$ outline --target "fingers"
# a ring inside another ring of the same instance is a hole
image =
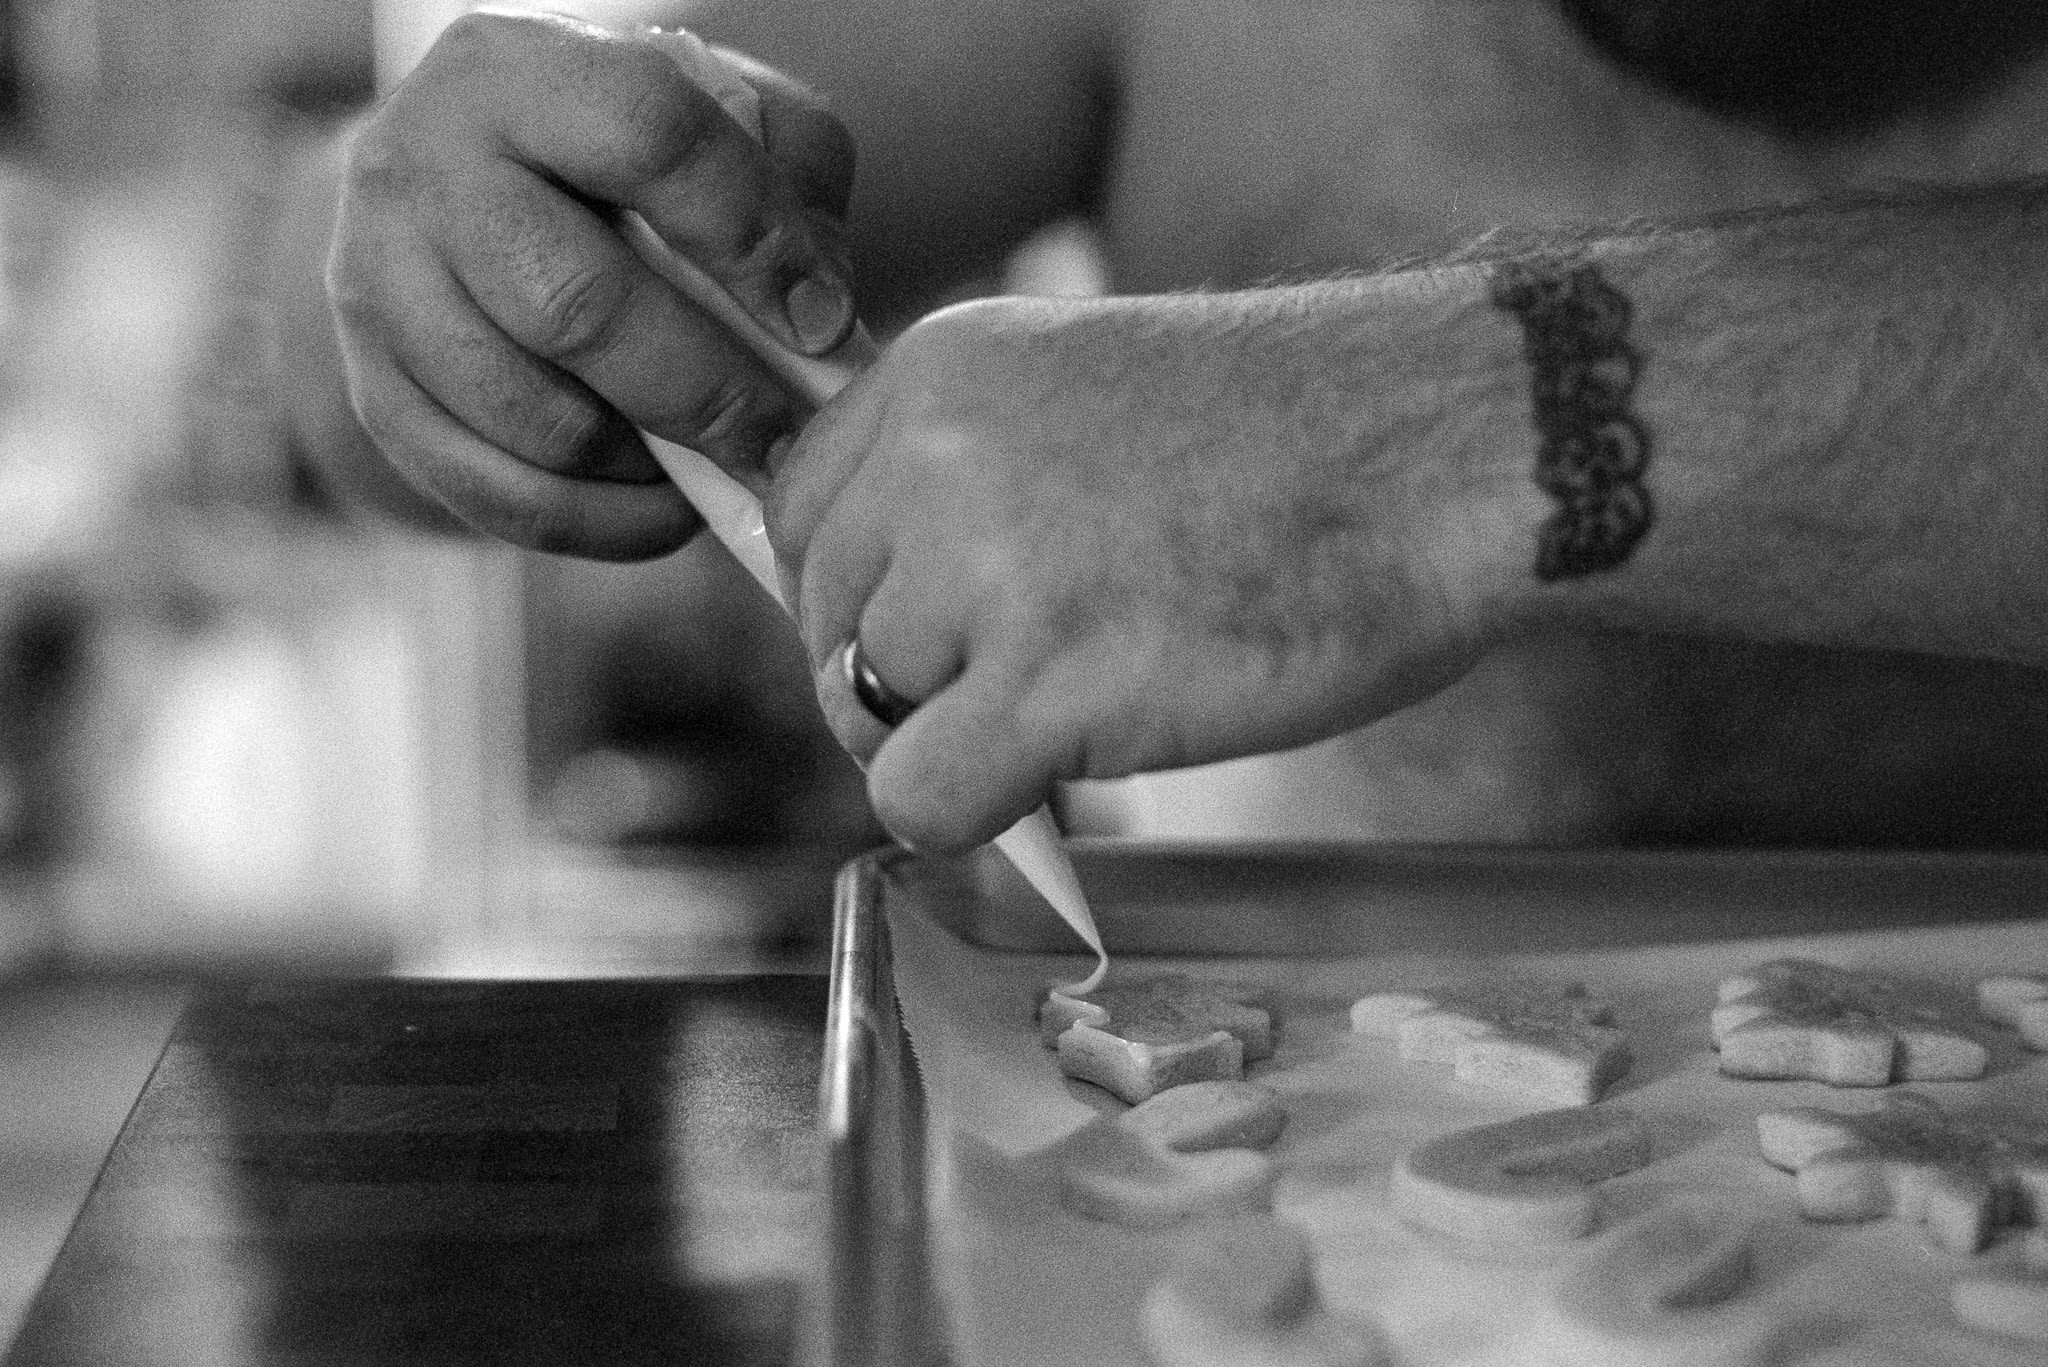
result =
[[[1033,689],[1018,687],[1025,675],[998,658],[980,660],[946,687],[925,700],[876,753],[868,766],[869,794],[878,819],[898,839],[915,849],[956,853],[992,839],[1043,802],[1061,767],[1047,744],[1054,731],[1038,723]]]
[[[492,223],[457,226],[449,245],[450,267],[475,306],[522,349],[575,377],[642,427],[708,455],[738,475],[759,471],[769,445],[798,426],[804,411],[750,352],[649,270],[598,216],[517,168],[506,168],[484,195],[496,210]],[[545,450],[514,449],[515,454],[559,470],[563,466]],[[420,355],[406,359],[420,375],[451,368]],[[458,365],[450,381],[465,380]]]
[[[992,838],[1042,802],[1053,780],[1064,771],[1051,714],[1035,704],[1037,672],[1031,653],[984,642],[978,650],[955,622],[982,619],[963,603],[934,598],[916,573],[891,569],[861,611],[857,633],[824,654],[818,670],[818,695],[826,720],[848,751],[869,767],[869,792],[878,816],[895,837],[916,848],[942,852],[966,849]],[[855,666],[864,661],[883,690],[916,706],[893,728],[862,698]],[[956,606],[963,612],[958,620],[947,615]]]
[[[640,212],[665,240],[710,271],[767,327],[799,352],[818,355],[842,343],[853,325],[853,303],[845,269],[818,238],[814,208],[798,197],[766,148],[730,118],[711,95],[688,80],[672,58],[651,43],[541,16],[476,15],[456,23],[428,60],[461,67],[490,88],[473,93],[499,112],[495,133],[506,157],[583,196]],[[783,127],[787,140],[812,145]]]
[[[905,574],[890,572],[871,594],[863,586],[873,580],[844,560],[847,576],[836,584],[833,602],[860,615],[834,615],[816,636],[810,634],[817,692],[829,725],[851,755],[864,763],[876,753],[893,729],[886,715],[861,697],[858,665],[863,664],[872,672],[875,690],[917,707],[957,676],[963,657],[956,635],[928,610],[919,611],[919,600]],[[855,642],[859,643],[858,659],[851,657]]]
[[[563,476],[508,456],[451,414],[384,352],[353,353],[347,357],[351,389],[376,391],[381,401],[362,410],[368,433],[410,480],[477,530],[533,549],[617,560],[639,560],[663,554],[686,542],[702,523],[670,482],[636,483]]]
[[[762,143],[770,156],[782,170],[801,205],[833,222],[843,219],[849,206],[855,170],[855,146],[845,126],[831,113],[821,97],[785,75],[729,49],[715,50],[758,93]]]
[[[851,157],[844,132],[801,86],[748,62],[743,79],[758,92],[762,143],[741,128],[654,45],[552,17],[477,14],[459,21],[355,141],[327,276],[354,403],[365,427],[411,482],[430,489],[468,522],[535,547],[627,559],[669,550],[696,525],[631,429],[638,426],[700,451],[759,489],[766,463],[808,413],[745,347],[646,267],[613,230],[613,215],[630,207],[723,283],[771,332],[799,351],[827,350],[848,336],[853,315],[831,219],[845,204]],[[477,468],[454,469],[451,449]]]
[[[1042,802],[1059,770],[1043,742],[1050,732],[1021,724],[1022,700],[1015,687],[1016,675],[996,666],[971,669],[921,701],[900,725],[890,728],[860,698],[849,663],[852,642],[831,653],[819,671],[817,692],[825,720],[847,750],[867,767],[870,798],[879,819],[895,838],[920,851],[955,852],[987,842]],[[872,666],[887,681],[889,671],[908,672],[901,663]]]

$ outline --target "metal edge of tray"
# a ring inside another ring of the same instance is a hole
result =
[[[1229,955],[1380,954],[1440,951],[1446,926],[1486,924],[1494,951],[1604,949],[1742,938],[2048,918],[2048,853],[1957,850],[1667,848],[1574,848],[1376,843],[1182,843],[1082,839],[1067,842],[1112,953]],[[1080,952],[1074,937],[1002,860],[904,861],[890,874],[895,894],[928,905],[946,930],[983,949],[1029,953]],[[1289,914],[1271,915],[1276,899]]]
[[[1201,846],[1082,840],[1069,842],[1112,951],[1154,954],[1178,950],[1220,954],[1369,953],[1414,948],[1431,938],[1427,925],[1456,906],[1477,899],[1502,930],[1496,949],[1527,949],[1538,938],[1557,944],[1679,942],[1730,936],[2039,918],[2048,935],[2048,858],[2038,854],[1791,851],[1640,851],[1278,844]],[[934,860],[886,847],[844,864],[835,883],[831,978],[820,1093],[828,1204],[827,1258],[818,1331],[806,1344],[820,1367],[937,1367],[954,1362],[928,1255],[923,1084],[898,1011],[885,905],[906,898],[967,943],[1004,952],[1080,951],[1068,931],[999,857]],[[1300,936],[1231,918],[1174,916],[1174,903],[1241,908],[1273,891],[1318,902],[1318,913]],[[1553,898],[1569,886],[1577,900],[1592,896],[1594,917],[1558,938],[1558,926],[1500,926],[1537,887]],[[1359,888],[1372,888],[1398,925],[1393,934],[1355,943],[1336,931],[1357,922]],[[1724,905],[1754,912],[1760,901],[1783,920],[1763,925],[1718,913]],[[1618,896],[1637,901],[1625,923],[1601,914]],[[985,914],[991,906],[1005,909],[998,925]]]
[[[810,1347],[820,1367],[941,1367],[953,1360],[944,1342],[926,1254],[923,1098],[921,1077],[898,1013],[882,897],[885,866],[907,854],[885,849],[861,856],[842,867],[834,885],[834,928],[819,1111],[824,1141],[827,1196],[827,1249],[818,1333]]]

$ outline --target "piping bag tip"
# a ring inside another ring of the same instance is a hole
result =
[[[995,843],[1070,928],[1094,951],[1097,960],[1094,970],[1085,978],[1072,983],[1056,985],[1056,990],[1067,996],[1083,996],[1101,986],[1109,967],[1108,956],[1088,902],[1048,809],[1041,806],[996,838]]]
[[[876,354],[873,342],[857,323],[852,337],[830,358],[811,357],[788,350],[736,301],[721,284],[688,259],[673,251],[637,213],[622,213],[618,227],[641,259],[746,344],[791,388],[822,408]],[[692,500],[714,533],[778,603],[783,603],[775,557],[765,534],[761,505],[751,492],[698,452],[644,433],[658,462]],[[1098,956],[1094,973],[1059,990],[1079,996],[1095,989],[1105,978],[1109,962],[1091,911],[1049,811],[1041,806],[994,842]],[[758,140],[762,133],[758,99],[746,77],[690,32],[652,30],[646,38],[667,53],[690,79],[713,96],[735,121]]]
[[[774,554],[764,533],[760,501],[701,454],[643,432],[657,460],[699,509],[713,532],[772,598],[783,604]],[[994,843],[1096,955],[1096,967],[1084,980],[1056,986],[1063,994],[1079,996],[1095,990],[1107,976],[1108,957],[1088,902],[1049,810],[1043,805],[996,838]]]

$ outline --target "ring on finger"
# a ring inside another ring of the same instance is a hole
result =
[[[842,666],[855,697],[868,712],[884,725],[893,729],[909,718],[919,704],[893,689],[882,679],[866,656],[859,639],[855,636],[842,651]]]

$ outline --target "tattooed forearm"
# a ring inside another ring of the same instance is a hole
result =
[[[1642,358],[1627,338],[1631,312],[1628,300],[1590,262],[1568,258],[1541,258],[1500,263],[1492,269],[1491,302],[1517,317],[1524,331],[1524,354],[1531,367],[1533,418],[1539,441],[1534,479],[1561,505],[1542,528],[1534,573],[1544,581],[1580,576],[1620,566],[1653,522],[1652,503],[1641,481],[1650,450],[1649,434],[1629,406]]]

